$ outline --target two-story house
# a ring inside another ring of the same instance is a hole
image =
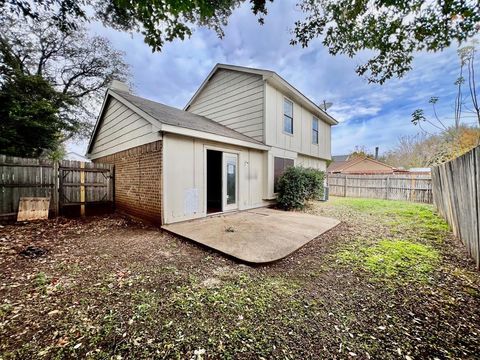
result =
[[[185,107],[181,110],[132,95],[124,84],[115,81],[108,90],[88,147],[88,156],[94,161],[115,164],[115,201],[117,209],[153,222],[164,224],[204,217],[211,214],[265,206],[275,199],[276,180],[288,166],[297,165],[325,170],[327,160],[331,160],[331,126],[338,122],[273,71],[217,64]]]

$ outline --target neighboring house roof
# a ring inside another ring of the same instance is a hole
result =
[[[362,174],[373,174],[392,173],[398,170],[389,165],[368,157],[354,157],[354,158],[344,161],[335,162],[331,163],[327,169],[327,173],[339,173]]]
[[[418,167],[416,168],[409,168],[408,171],[411,172],[422,172],[429,173],[431,172],[431,168],[427,167]]]
[[[211,78],[219,69],[223,69],[248,73],[255,74],[262,76],[264,80],[271,84],[273,86],[282,90],[293,98],[292,100],[296,100],[324,121],[331,125],[335,125],[339,122],[326,112],[283,78],[273,71],[262,69],[231,65],[223,64],[218,63],[209,74],[184,108],[186,111],[201,92]]]
[[[160,131],[179,133],[178,128],[192,130],[196,132],[191,134],[183,132],[184,135],[188,135],[195,136],[199,132],[212,134],[221,137],[217,141],[228,141],[228,139],[234,139],[239,141],[231,141],[231,143],[237,143],[238,145],[247,144],[251,147],[263,149],[265,150],[269,148],[262,143],[256,140],[238,132],[208,118],[156,102],[148,99],[133,95],[128,92],[110,89],[107,92],[103,107],[107,101],[108,97],[112,96],[130,108],[148,121]],[[93,144],[103,112],[102,108],[88,147],[87,153],[91,152]]]
[[[84,156],[75,152],[69,152],[65,154],[64,159],[67,160],[73,160],[86,162],[90,162],[90,158],[89,160],[86,156]]]
[[[330,173],[337,172],[341,172],[341,171],[346,163],[348,161],[335,161],[331,163],[330,164],[327,168],[327,172],[332,172]]]
[[[332,157],[332,161],[335,162],[342,162],[347,161],[350,155],[333,155]]]

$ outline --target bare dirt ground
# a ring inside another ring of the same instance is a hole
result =
[[[451,236],[445,223],[434,214],[430,206],[389,201],[336,198],[327,203],[312,203],[306,212],[339,218],[343,223],[282,261],[268,265],[253,267],[236,262],[214,252],[150,227],[116,215],[81,219],[59,219],[0,227],[0,359],[61,358],[135,359],[144,358],[351,358],[414,359],[477,358],[480,339],[480,276],[461,244]]]

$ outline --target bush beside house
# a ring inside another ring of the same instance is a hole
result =
[[[311,200],[318,200],[323,197],[324,187],[324,180],[325,176],[324,172],[312,168],[294,167],[289,167],[278,181],[278,192],[277,201],[279,206],[285,210],[298,209],[304,208],[307,202]]]

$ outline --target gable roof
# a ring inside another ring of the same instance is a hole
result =
[[[354,165],[367,160],[367,161],[382,165],[391,169],[393,173],[397,169],[387,164],[381,162],[377,160],[364,156],[362,157],[355,157],[351,159],[344,161],[339,161],[333,162],[327,167],[327,172],[332,173],[341,173],[346,170],[347,170]],[[372,170],[366,169],[357,172],[366,173],[380,173],[383,171],[378,169]]]
[[[184,108],[184,110],[188,110],[189,107],[198,96],[211,78],[220,69],[222,69],[260,75],[267,82],[273,86],[291,94],[291,96],[314,114],[330,125],[335,125],[339,123],[335,119],[288,82],[276,73],[276,72],[269,70],[232,65],[217,63],[188,102]]]
[[[95,137],[98,130],[105,106],[110,96],[114,97],[135,112],[151,123],[157,131],[176,133],[198,137],[205,133],[217,136],[214,140],[221,141],[265,150],[270,149],[262,143],[212,120],[205,117],[169,106],[119,90],[108,89],[98,118],[87,149],[87,153],[91,152]],[[192,130],[193,132],[187,133],[179,129]]]

